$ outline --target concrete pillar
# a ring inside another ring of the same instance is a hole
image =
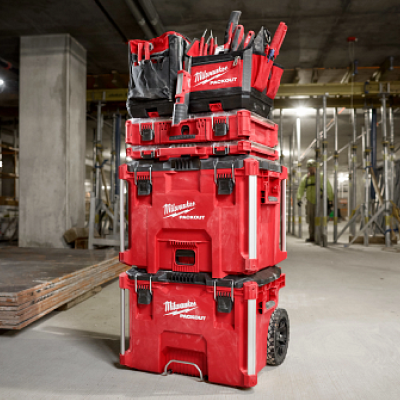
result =
[[[83,226],[84,222],[85,141],[86,135],[86,50],[68,34],[50,35],[22,37],[20,49],[20,93],[19,97],[20,145],[20,209],[19,246],[24,247],[48,247],[59,248],[65,246],[63,235],[66,230],[74,226]]]

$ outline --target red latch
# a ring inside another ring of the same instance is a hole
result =
[[[215,103],[209,104],[210,111],[213,112],[217,112],[224,111],[222,107],[222,105],[219,101],[219,103]]]
[[[159,117],[159,113],[156,111],[148,111],[147,113],[149,118],[157,118]]]

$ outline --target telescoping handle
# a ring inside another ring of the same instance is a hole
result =
[[[125,223],[124,196],[125,198],[124,191],[124,180],[120,179],[120,251],[121,253],[125,251]],[[123,355],[125,354],[125,289],[121,288],[121,312],[120,319],[121,317],[120,326],[120,354]]]

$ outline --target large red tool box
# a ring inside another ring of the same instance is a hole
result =
[[[195,142],[189,145],[179,144],[173,145],[166,147],[165,145],[155,146],[136,146],[132,148],[128,148],[126,151],[127,158],[136,159],[159,159],[160,161],[175,157],[190,156],[198,157],[204,159],[217,155],[236,155],[247,154],[262,157],[274,161],[278,160],[279,156],[277,151],[272,148],[248,141],[241,141],[237,142],[220,142],[208,144],[201,143],[196,146]]]
[[[126,122],[126,143],[132,145],[141,146],[152,145],[186,143],[217,142],[226,141],[249,140],[272,148],[278,145],[278,125],[269,120],[254,114],[247,110],[239,110],[239,111],[202,114],[196,114],[176,125],[172,126],[172,120],[159,118],[143,119],[131,119]]]
[[[270,322],[271,317],[276,310],[280,288],[285,287],[285,276],[278,267],[270,267],[252,276],[246,277],[229,276],[217,281],[207,274],[178,273],[166,271],[160,271],[154,276],[134,268],[120,275],[121,298],[122,302],[121,327],[121,345],[120,364],[140,370],[161,373],[170,371],[187,375],[205,377],[211,382],[238,387],[251,387],[257,385],[257,375],[267,364],[267,354],[275,353],[275,360],[269,364],[281,364],[285,358],[289,339],[289,321],[287,317],[280,320],[277,332],[270,332],[275,329]],[[125,290],[129,290],[129,346],[125,352]]]
[[[229,274],[252,274],[266,267],[275,265],[288,257],[285,248],[285,205],[287,169],[273,162],[246,156],[215,156],[204,160],[194,157],[171,159],[164,162],[156,162],[152,160],[133,161],[120,167],[120,179],[128,181],[129,249],[120,253],[120,260],[130,266],[134,265],[154,274],[161,269],[185,272],[211,272],[213,278],[222,278]]]

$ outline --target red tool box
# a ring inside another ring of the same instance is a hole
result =
[[[278,145],[278,125],[269,120],[254,114],[247,110],[239,110],[239,111],[216,113],[210,113],[201,115],[196,114],[176,125],[172,126],[172,119],[153,118],[155,119],[131,119],[126,121],[126,143],[132,145],[139,145],[143,146],[164,144],[167,145],[179,143],[191,143],[248,140],[270,147],[274,147]]]
[[[285,310],[277,309],[279,290],[285,286],[285,276],[278,267],[270,267],[252,276],[244,277],[230,276],[220,280],[212,279],[210,275],[202,273],[196,274],[160,271],[154,276],[134,268],[120,275],[121,298],[122,302],[121,325],[121,346],[120,363],[131,368],[158,373],[173,372],[193,376],[199,376],[201,380],[207,377],[209,382],[238,387],[254,387],[257,383],[257,375],[267,364],[278,365],[284,361],[289,341],[289,320]],[[129,290],[129,346],[125,352],[125,290]]]
[[[120,167],[120,179],[128,181],[129,239],[129,249],[120,253],[120,260],[128,265],[146,269],[150,274],[162,269],[186,272],[211,272],[214,278],[222,278],[229,274],[252,274],[266,267],[275,265],[285,259],[287,255],[285,248],[285,207],[287,169],[273,162],[248,156],[214,156],[204,160],[193,157],[172,159],[162,162],[147,160],[134,161]]]
[[[197,146],[192,142],[190,146],[181,144],[173,145],[169,147],[162,146],[158,147],[146,146],[136,146],[132,148],[128,148],[126,151],[127,158],[136,159],[159,159],[160,161],[175,157],[175,158],[183,156],[193,156],[205,159],[215,155],[236,155],[247,154],[262,157],[273,161],[278,160],[279,157],[278,152],[271,148],[248,141],[241,141],[237,142],[220,142],[208,144],[201,143]]]

